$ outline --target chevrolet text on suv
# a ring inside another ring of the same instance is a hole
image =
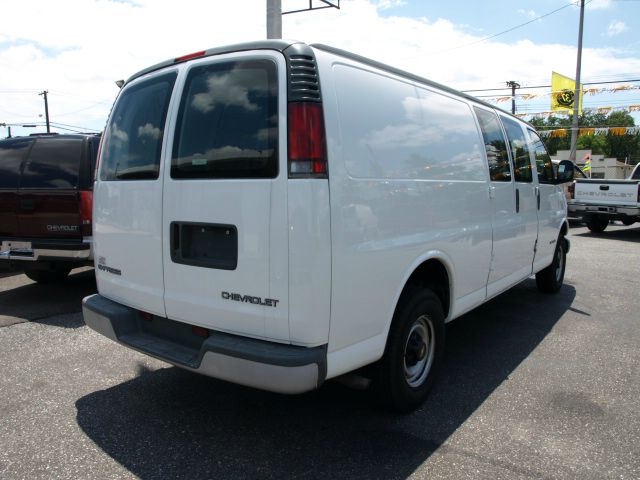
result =
[[[331,47],[282,41],[264,41],[208,50],[157,65],[130,77],[117,99],[105,132],[94,199],[94,239],[99,293],[83,300],[84,317],[89,326],[117,342],[189,370],[249,386],[284,393],[299,393],[319,387],[326,380],[372,364],[373,387],[385,404],[403,412],[416,407],[425,399],[443,360],[445,324],[534,274],[541,291],[556,292],[562,285],[568,244],[565,197],[557,184],[571,180],[571,172],[557,179],[542,142],[531,126],[480,101],[414,75]]]

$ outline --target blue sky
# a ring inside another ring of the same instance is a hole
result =
[[[552,43],[575,44],[578,36],[578,2],[550,0],[518,0],[511,2],[499,0],[485,0],[478,2],[471,2],[459,0],[439,1],[415,1],[407,0],[403,2],[389,2],[390,7],[383,11],[383,15],[390,16],[424,17],[432,20],[439,18],[447,19],[464,29],[482,37],[498,33],[542,16],[568,5],[572,5],[541,19],[498,37],[502,41],[513,42],[526,38],[538,43]],[[637,32],[640,25],[640,1],[626,0],[594,0],[585,2],[584,46],[595,48],[606,46],[636,55],[640,54],[640,37]]]
[[[2,3],[3,27],[0,32],[0,123],[39,124],[36,129],[13,127],[14,135],[42,131],[44,109],[41,91],[49,90],[51,120],[58,126],[53,131],[65,129],[102,130],[118,89],[113,82],[155,63],[205,48],[265,38],[266,0],[180,0],[57,0],[27,0]],[[283,37],[304,41],[326,43],[387,63],[461,90],[504,87],[506,80],[516,80],[524,86],[550,84],[551,70],[574,77],[579,8],[566,0],[508,1],[341,0],[341,10],[331,9],[283,16]],[[592,0],[587,2],[583,59],[583,82],[640,79],[640,0]],[[585,107],[640,105],[640,89],[621,93],[603,93],[585,98]],[[549,97],[518,102],[518,111],[530,113],[549,110]],[[282,0],[284,10],[306,7],[308,0]],[[486,38],[530,21],[535,21],[492,38]],[[504,92],[475,92],[476,96],[508,93]],[[0,126],[0,137],[6,136],[6,129]],[[510,103],[499,103],[499,107],[509,109]]]

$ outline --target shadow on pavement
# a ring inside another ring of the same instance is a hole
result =
[[[84,269],[82,270],[74,270],[63,282],[48,284],[39,284],[26,279],[27,283],[0,292],[0,325],[19,323],[23,321],[40,321],[45,324],[50,316],[81,312],[81,299],[97,291],[95,277],[93,269]],[[71,328],[76,328],[85,324],[77,319],[70,319],[63,325],[56,325]]]
[[[632,242],[636,243],[640,243],[640,227],[636,227],[632,226],[628,227],[623,227],[613,230],[610,225],[604,232],[599,233],[595,233],[588,231],[580,233],[573,233],[572,235],[583,237],[592,237]]]
[[[87,395],[76,402],[78,424],[90,439],[112,458],[142,479],[167,478],[363,478],[406,478],[452,435],[539,344],[571,305],[576,293],[572,286],[566,284],[558,295],[547,296],[538,293],[531,279],[448,325],[444,373],[427,402],[411,415],[399,416],[378,409],[368,392],[352,390],[330,381],[317,391],[299,396],[285,396],[249,389],[189,373],[177,368],[143,371],[133,380]]]

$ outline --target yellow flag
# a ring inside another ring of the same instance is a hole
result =
[[[552,72],[552,88],[551,105],[552,111],[567,111],[572,114],[574,109],[575,83],[573,79],[569,78],[555,72]],[[580,86],[579,114],[582,114],[582,92],[583,94],[582,84]]]

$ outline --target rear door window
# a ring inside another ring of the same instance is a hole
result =
[[[100,180],[148,180],[157,179],[159,174],[161,148],[169,102],[177,74],[172,72],[167,74],[144,81],[126,89],[121,95],[110,119],[103,147],[101,173]]]
[[[267,59],[257,59],[209,64],[192,68],[187,76],[178,116],[172,158],[171,177],[177,179],[264,178],[275,178],[278,173],[278,89],[276,63]]]
[[[532,168],[528,144],[523,130],[517,122],[509,118],[502,117],[502,121],[506,131],[514,164],[515,182],[525,182],[529,183],[533,181]]]
[[[528,130],[532,141],[532,148],[535,156],[537,173],[539,182],[543,183],[544,182],[548,183],[554,179],[554,173],[551,160],[543,143],[539,136],[532,130]]]
[[[8,141],[0,143],[0,188],[5,189],[17,189],[19,185],[21,163],[25,159],[33,140],[18,140]]]
[[[39,138],[35,142],[24,168],[19,188],[77,188],[79,179],[79,173],[83,142],[83,138]]]

